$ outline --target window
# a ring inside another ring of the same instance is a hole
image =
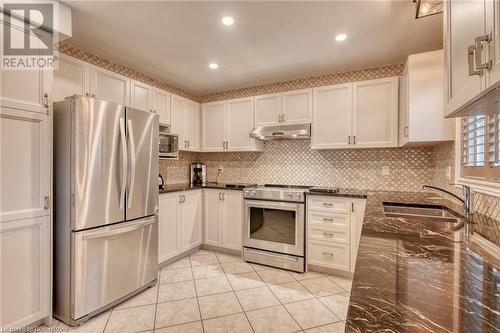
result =
[[[473,116],[462,119],[462,176],[468,178],[475,178],[485,180],[500,181],[500,126],[499,128],[500,115],[490,115],[488,116]]]

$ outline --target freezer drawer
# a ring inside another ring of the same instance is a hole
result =
[[[72,245],[75,258],[72,269],[72,283],[74,287],[74,292],[72,302],[72,316],[75,320],[123,297],[157,278],[158,262],[158,218],[156,215],[147,218],[121,223],[115,225],[84,231],[72,233]]]

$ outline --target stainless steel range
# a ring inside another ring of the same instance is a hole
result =
[[[305,199],[305,192],[311,187],[305,186],[271,185],[260,186],[244,189],[244,207],[243,258],[248,261],[291,270],[299,272],[305,272],[305,215],[304,211]]]

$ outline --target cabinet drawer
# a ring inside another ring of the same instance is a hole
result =
[[[328,226],[312,225],[308,225],[308,240],[319,240],[329,242],[338,242],[346,244],[350,244],[349,229],[343,229],[333,228]]]
[[[347,213],[351,211],[351,202],[348,200],[331,197],[319,196],[309,196],[308,201],[308,209],[313,210],[331,212],[342,212]]]
[[[346,271],[349,271],[349,253],[350,249],[348,244],[334,243],[330,243],[321,241],[313,240],[308,240],[308,263],[314,265],[335,269]]]
[[[308,211],[308,218],[307,222],[309,226],[314,224],[318,225],[333,226],[339,228],[348,229],[350,222],[350,214],[332,213],[313,211]]]

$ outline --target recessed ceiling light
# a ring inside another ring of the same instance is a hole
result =
[[[229,26],[233,24],[234,23],[234,19],[233,18],[229,16],[226,16],[222,18],[222,23],[225,25]]]
[[[335,37],[336,41],[342,41],[346,40],[347,36],[346,34],[339,34]]]
[[[213,69],[217,69],[218,68],[218,64],[216,63],[210,63],[209,66],[209,68]]]

